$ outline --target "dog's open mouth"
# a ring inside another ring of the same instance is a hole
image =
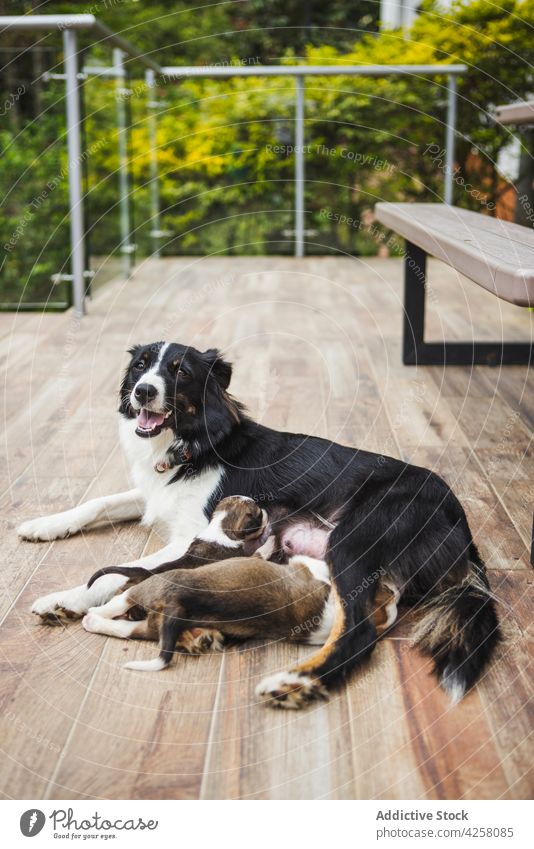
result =
[[[155,412],[142,407],[137,414],[137,424],[136,431],[137,435],[144,437],[152,437],[157,435],[161,432],[165,425],[166,421],[171,415],[171,411],[165,412]]]

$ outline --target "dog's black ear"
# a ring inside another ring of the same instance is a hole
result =
[[[131,388],[130,381],[130,369],[132,358],[136,357],[142,349],[143,345],[135,345],[128,349],[127,352],[131,358],[126,367],[123,373],[119,391],[119,412],[127,416],[133,416],[130,404],[130,392]]]
[[[232,374],[232,366],[230,363],[223,359],[220,353],[217,349],[209,349],[203,353],[202,356],[209,369],[223,390],[226,390],[229,386]]]

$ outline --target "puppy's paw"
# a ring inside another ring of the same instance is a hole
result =
[[[66,537],[78,530],[78,528],[72,528],[65,524],[65,521],[51,516],[25,521],[17,528],[17,535],[22,539],[30,541],[50,541]]]
[[[265,560],[269,560],[273,554],[275,550],[276,546],[276,538],[274,534],[271,534],[263,545],[256,550],[255,554],[261,557]]]
[[[102,617],[95,613],[90,611],[83,617],[82,621],[82,625],[85,630],[91,633],[101,633],[102,622],[107,622]]]
[[[204,654],[210,652],[222,651],[224,649],[225,639],[224,635],[219,631],[211,629],[193,628],[182,633],[176,644],[176,650],[192,654]]]
[[[271,706],[286,709],[300,709],[315,700],[328,700],[328,692],[318,679],[308,675],[304,675],[290,671],[285,671],[265,678],[256,688],[256,695]]]

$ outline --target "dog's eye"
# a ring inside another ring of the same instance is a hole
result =
[[[189,373],[182,367],[179,360],[178,361],[174,360],[171,365],[171,367],[176,377],[189,377]]]
[[[145,362],[144,360],[140,360],[135,363],[134,368],[137,370],[143,370],[145,367]]]

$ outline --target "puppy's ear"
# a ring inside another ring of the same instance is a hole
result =
[[[232,374],[232,366],[230,363],[223,359],[220,353],[217,349],[209,349],[203,353],[202,356],[209,369],[223,390],[228,389]]]

